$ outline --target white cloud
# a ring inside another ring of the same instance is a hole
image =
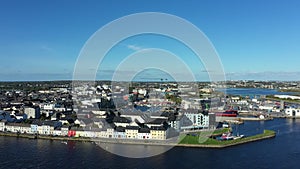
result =
[[[137,51],[143,49],[143,48],[137,45],[127,45],[127,48],[132,50]]]

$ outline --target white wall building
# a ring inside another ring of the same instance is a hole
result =
[[[182,117],[180,117],[180,118],[173,121],[169,121],[168,123],[170,126],[171,127],[175,129],[176,131],[180,131],[181,130],[182,122],[183,124]]]
[[[53,130],[53,133],[51,133],[55,136],[61,136],[61,130]]]
[[[44,104],[42,107],[43,110],[54,110],[55,104]]]
[[[283,99],[287,99],[300,100],[300,97],[299,96],[287,95],[274,95],[274,97],[282,98]]]
[[[192,113],[186,112],[188,113],[184,113],[184,117],[185,115],[192,123],[192,125],[190,126],[186,126],[182,127],[183,129],[194,128],[203,128],[201,127],[205,128],[209,127],[209,116],[207,115],[205,115],[201,113]]]
[[[300,108],[289,108],[285,109],[285,114],[291,117],[300,117]]]
[[[150,136],[152,136],[150,132],[150,129],[149,132],[138,132],[137,135],[137,139],[152,139],[152,137]]]
[[[23,133],[31,133],[31,129],[29,124],[22,124],[14,123],[10,123],[5,126],[7,132],[8,131],[16,133],[18,132]]]
[[[4,121],[0,121],[0,131],[5,131],[5,122]]]
[[[29,107],[25,107],[24,110],[24,112],[27,116],[27,118],[31,118],[35,119],[40,117],[40,109],[36,107],[37,108]]]
[[[61,127],[61,135],[63,136],[67,136],[68,135],[69,127],[65,126]]]

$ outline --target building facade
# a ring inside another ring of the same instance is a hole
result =
[[[285,113],[287,116],[294,117],[300,117],[300,109],[298,108],[287,108],[286,110],[285,108]]]

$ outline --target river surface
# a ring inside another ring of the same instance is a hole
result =
[[[293,94],[293,92],[280,92],[274,89],[269,89],[253,88],[228,88],[226,89],[217,89],[217,91],[226,92],[227,94],[234,95],[249,96],[251,97],[263,95],[269,95],[286,94]]]
[[[206,169],[235,168],[256,168],[254,169],[262,168],[283,169],[281,168],[299,169],[300,151],[300,119],[275,119],[270,121],[261,121],[247,122],[237,127],[233,127],[235,132],[242,134],[249,135],[260,133],[265,129],[271,129],[277,132],[277,136],[274,138],[221,149],[191,148],[179,147],[175,147],[164,153],[159,155],[147,158],[127,158],[112,154],[104,150],[94,143],[84,142],[76,142],[70,141],[66,144],[59,141],[39,140],[11,137],[0,137],[0,168],[108,168],[106,169],[115,168],[130,169],[134,168],[143,169],[165,169],[181,169],[185,168],[190,169],[194,168],[197,169],[202,168]],[[136,146],[135,149],[144,149],[146,146]],[[125,151],[132,151],[132,148]]]

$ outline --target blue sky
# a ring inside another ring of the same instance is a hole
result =
[[[279,0],[243,0],[224,0],[159,1],[142,1],[138,0],[122,1],[108,1],[50,0],[46,1],[32,0],[25,1],[17,0],[1,0],[0,5],[0,65],[1,69],[0,76],[0,81],[39,80],[51,80],[72,79],[72,74],[76,60],[82,47],[92,34],[107,23],[123,16],[139,12],[160,12],[173,14],[190,21],[206,34],[216,49],[222,62],[227,78],[233,80],[240,79],[263,80],[300,80],[300,19],[300,2],[296,0],[283,1]],[[186,56],[179,54],[190,52],[183,47],[173,47],[177,42],[159,37],[143,36],[126,40],[116,46],[105,61],[107,67],[99,66],[104,70],[108,71],[121,60],[121,55],[126,55],[141,49],[152,47],[159,47],[170,50],[181,56],[183,60],[189,62]],[[190,61],[189,65],[195,74],[203,72],[204,68],[201,63]],[[100,72],[98,78],[104,78]],[[204,74],[199,80],[205,80]],[[161,41],[156,39],[165,39]]]

